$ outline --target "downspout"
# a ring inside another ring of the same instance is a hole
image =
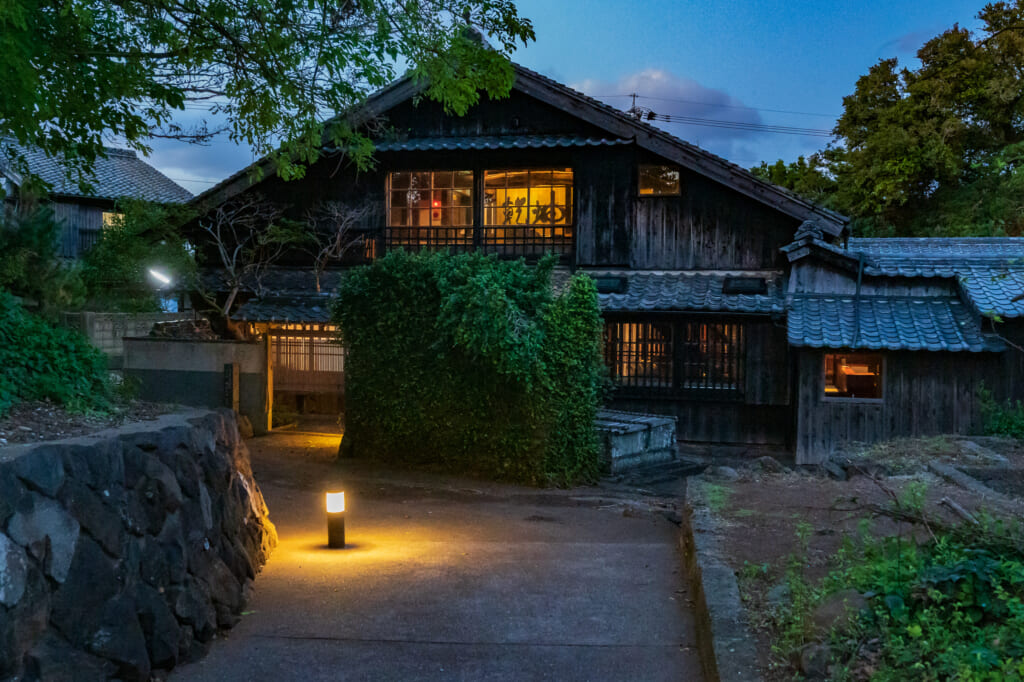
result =
[[[860,252],[858,256],[858,268],[856,288],[854,301],[855,305],[854,332],[853,336],[852,347],[856,347],[859,341],[861,313],[860,304],[862,280],[864,265],[864,253]]]

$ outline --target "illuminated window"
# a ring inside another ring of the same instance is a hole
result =
[[[123,220],[124,214],[119,212],[102,212],[102,228],[105,229],[115,226],[120,226]]]
[[[848,354],[825,354],[824,359],[824,397],[831,398],[882,399],[882,356],[878,354],[850,353]]]
[[[388,175],[387,239],[389,246],[454,247],[471,245],[473,241],[473,171],[436,171],[432,172],[395,172]]]
[[[642,196],[678,196],[681,192],[681,182],[678,168],[661,165],[639,165],[639,186],[638,193]]]
[[[708,323],[688,321],[609,321],[605,327],[605,356],[612,376],[620,387],[628,392],[646,392],[642,389],[652,389],[657,393],[736,396],[742,392],[744,361],[744,330],[742,325],[730,323]]]
[[[573,171],[569,168],[541,169],[491,170],[484,172],[484,199],[482,247],[486,251],[502,253],[508,255],[534,256],[549,252],[570,253],[573,241]]]

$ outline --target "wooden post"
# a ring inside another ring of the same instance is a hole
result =
[[[268,329],[264,338],[265,356],[265,374],[266,380],[265,384],[264,411],[266,421],[265,424],[265,432],[271,431],[272,427],[273,384],[273,361],[272,346],[270,330]]]
[[[224,405],[238,413],[240,400],[240,369],[238,363],[226,363],[224,366]]]

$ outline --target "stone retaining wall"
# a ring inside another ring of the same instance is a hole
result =
[[[252,476],[246,446],[239,436],[233,412],[192,411],[87,437],[0,449],[0,680],[148,680],[155,672],[201,656],[217,631],[236,624],[254,579],[278,540],[261,493]]]

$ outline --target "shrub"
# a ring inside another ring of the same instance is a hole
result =
[[[554,259],[546,259],[533,268],[483,255],[411,254],[399,251],[352,272],[342,284],[333,314],[347,345],[346,382],[346,448],[389,461],[438,465],[450,471],[470,472],[534,484],[564,484],[595,479],[599,472],[598,442],[593,427],[603,381],[600,347],[601,322],[595,286],[588,277],[574,277],[560,296],[553,296],[549,281]]]
[[[109,393],[105,357],[77,332],[53,326],[41,318],[26,312],[13,296],[0,289],[0,367],[4,368],[0,376],[0,416],[20,400],[48,399],[74,410],[102,408],[107,406]]]
[[[28,300],[43,314],[51,317],[61,310],[78,306],[84,300],[85,290],[79,267],[62,261],[57,252],[59,242],[60,226],[49,207],[44,206],[8,212],[0,211],[0,283],[0,287]]]
[[[1012,437],[1018,439],[1024,439],[1024,404],[1020,401],[1012,402],[1008,401],[1003,404],[996,401],[987,389],[982,388],[978,390],[984,427],[986,434]]]

